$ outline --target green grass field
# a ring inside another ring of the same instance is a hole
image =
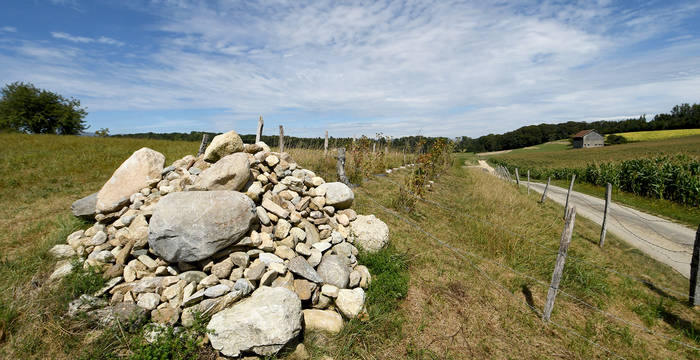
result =
[[[653,141],[670,139],[691,136],[700,135],[700,129],[679,129],[675,130],[669,130],[647,131],[634,132],[618,133],[614,135],[624,136],[628,141],[638,142],[639,141]]]
[[[652,157],[662,155],[688,154],[700,158],[700,135],[694,135],[685,137],[664,140],[633,143],[586,149],[577,149],[560,147],[544,151],[537,151],[515,150],[508,153],[494,155],[490,157],[504,159],[519,164],[522,168],[533,167],[551,168],[584,166],[591,162],[607,162],[634,159],[642,157]]]
[[[438,178],[426,197],[449,207],[452,211],[419,201],[411,214],[388,209],[400,193],[395,183],[402,183],[406,170],[365,182],[355,192],[355,208],[359,214],[374,214],[390,226],[392,250],[377,256],[360,258],[372,268],[377,286],[369,292],[370,320],[353,322],[338,336],[308,336],[305,340],[315,360],[327,354],[336,359],[357,359],[566,358],[573,359],[610,358],[608,354],[582,338],[582,336],[629,358],[698,358],[699,353],[609,317],[562,295],[558,296],[552,320],[577,334],[544,323],[525,303],[541,310],[548,288],[531,279],[549,282],[562,227],[561,207],[550,202],[541,205],[525,192],[480,171],[461,166],[474,155],[457,155],[453,168]],[[0,135],[2,182],[0,195],[5,201],[0,226],[0,358],[58,359],[129,358],[137,349],[117,331],[104,330],[63,317],[69,300],[92,286],[89,276],[77,276],[55,288],[42,283],[54,265],[46,251],[75,229],[89,226],[71,217],[68,208],[74,199],[97,190],[113,171],[131,152],[146,145],[165,154],[168,162],[197,150],[198,143],[144,140],[15,135]],[[687,281],[668,267],[654,261],[610,235],[604,251],[597,246],[598,226],[578,217],[561,289],[627,321],[643,325],[669,338],[700,347],[700,314],[686,305],[683,298],[658,289],[664,287],[687,293]],[[321,151],[294,154],[301,165],[331,176],[334,160],[324,159]],[[412,225],[419,227],[452,246],[484,258],[464,260]],[[606,268],[648,280],[648,286],[602,269]],[[494,263],[493,259],[531,277],[522,277]],[[200,352],[196,357],[213,359],[211,352]],[[510,235],[503,227],[523,235],[526,240]],[[466,215],[492,222],[495,227]],[[494,286],[490,279],[505,287]]]

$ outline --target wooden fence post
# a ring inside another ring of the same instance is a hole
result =
[[[610,202],[611,204],[611,199],[612,185],[609,183],[607,183],[606,190],[606,197],[603,218],[601,232],[599,246],[603,248],[606,235],[607,225],[607,218]]]
[[[565,205],[565,209],[564,218],[566,218],[566,213],[568,208],[570,195],[571,194],[574,183],[576,176],[576,174],[572,174],[571,182],[567,193]]]
[[[328,148],[328,132],[326,129],[325,133],[324,150],[324,157],[327,156]]]
[[[202,139],[198,152],[197,156],[201,156],[204,153],[209,142],[209,134],[205,133],[204,132]]]
[[[700,260],[700,227],[699,225],[696,235],[693,250],[691,261],[690,280],[689,301],[690,305],[695,306],[700,305],[700,274],[699,270]]]
[[[519,189],[520,183],[520,181],[518,168],[515,168],[516,184]]]
[[[529,196],[530,190],[530,170],[528,170],[527,173],[527,193]]]
[[[263,117],[261,116],[260,115],[258,122],[257,130],[256,135],[256,143],[261,141],[261,138],[264,125]]]
[[[345,149],[344,147],[340,147],[339,149],[338,147],[337,169],[339,181],[349,186],[351,184],[350,183],[345,173]]]
[[[572,237],[576,213],[575,206],[574,206],[567,210],[566,222],[561,237],[559,251],[557,255],[551,282],[548,292],[543,314],[543,321],[548,322],[550,319],[558,289],[561,279],[567,255],[568,248]]]
[[[549,185],[550,185],[551,177],[548,177],[547,183],[544,190],[541,198],[540,203],[544,203],[544,202],[546,199],[546,195]]]
[[[282,125],[280,125],[279,128],[279,151],[280,153],[284,152],[284,130]]]
[[[376,142],[373,141],[372,144],[373,144],[372,153],[374,154],[376,151]]]

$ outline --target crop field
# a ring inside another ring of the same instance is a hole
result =
[[[648,131],[632,132],[620,133],[614,134],[625,137],[629,141],[637,142],[642,141],[653,141],[670,139],[691,136],[700,135],[700,129],[677,129],[675,130],[668,130]]]
[[[369,177],[355,191],[355,209],[362,214],[374,214],[390,226],[392,248],[378,257],[365,259],[375,277],[368,293],[369,319],[353,320],[339,336],[307,336],[304,341],[315,360],[327,355],[337,359],[374,358],[378,359],[537,358],[562,357],[572,359],[610,358],[610,351],[631,358],[698,358],[700,314],[686,304],[687,280],[668,267],[652,260],[609,234],[605,250],[597,247],[598,226],[578,217],[561,288],[599,310],[564,296],[558,296],[552,319],[557,325],[543,323],[534,309],[542,309],[556,254],[563,223],[560,206],[553,203],[537,204],[535,197],[478,170],[461,167],[472,154],[460,154],[425,195],[426,199],[445,205],[444,209],[420,200],[409,213],[395,206],[407,169],[382,177]],[[136,358],[138,332],[126,334],[93,327],[83,320],[65,319],[66,303],[88,289],[85,279],[70,277],[57,287],[43,283],[55,264],[46,251],[75,229],[90,226],[69,215],[71,201],[98,190],[116,167],[134,151],[145,145],[166,155],[167,163],[197,150],[199,143],[145,140],[24,135],[0,135],[0,195],[6,203],[0,214],[0,358],[24,358],[93,359]],[[322,150],[290,150],[296,161],[332,181],[336,162],[331,155],[324,157]],[[375,166],[394,166],[403,163],[403,155],[395,153]],[[482,257],[463,258],[436,242],[436,237],[458,250]],[[213,360],[216,354],[201,352],[196,357]],[[615,274],[626,274],[645,283]],[[523,235],[514,237],[509,231]]]
[[[700,157],[700,135],[690,136],[665,140],[633,143],[586,149],[560,148],[549,151],[512,151],[508,153],[496,155],[488,158],[505,160],[510,163],[516,163],[522,168],[551,168],[574,167],[583,167],[592,162],[600,163],[659,156],[683,154]]]

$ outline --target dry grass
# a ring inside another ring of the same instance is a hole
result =
[[[514,296],[489,282],[468,262],[377,206],[369,197],[388,207],[397,189],[395,184],[379,179],[364,185],[357,193],[357,207],[361,213],[375,213],[391,227],[393,244],[401,251],[411,255],[411,287],[399,313],[405,318],[402,337],[372,344],[372,358],[569,358],[577,359],[607,358],[611,355],[575,335],[551,325],[545,325],[525,303],[529,303],[538,310],[543,308],[547,287],[506,270],[488,261],[472,259],[481,271],[505,286]],[[530,196],[480,171],[459,166],[441,178],[428,198],[458,210],[454,214],[423,202],[410,214],[402,214],[432,234],[456,247],[499,262],[548,283],[550,279],[563,222],[560,218],[562,210],[557,204],[537,204],[535,195]],[[672,288],[683,293],[687,292],[687,281],[671,269],[650,259],[612,236],[609,246],[602,250],[595,245],[599,227],[579,216],[570,254],[593,264],[568,259],[561,288],[591,304],[630,322],[646,326],[656,332],[700,348],[700,318],[695,310],[687,306],[684,300],[656,288],[626,279],[600,269],[605,267],[646,279],[655,285]],[[697,358],[698,353],[592,310],[560,294],[557,299],[553,320],[627,358]],[[466,212],[513,230],[552,250],[547,251],[492,227],[465,217]]]
[[[541,310],[547,289],[533,281],[510,273],[487,261],[476,261],[477,267],[514,293],[515,297],[491,284],[467,262],[377,206],[372,200],[388,206],[397,192],[396,186],[382,178],[365,182],[356,192],[356,208],[359,213],[375,214],[390,226],[392,244],[409,259],[411,280],[408,294],[398,310],[356,325],[342,339],[318,340],[323,349],[312,348],[315,359],[328,352],[339,358],[416,359],[451,358],[607,358],[608,354],[573,335],[543,322],[522,301],[529,302]],[[68,299],[65,289],[41,286],[54,263],[45,252],[75,228],[87,226],[68,215],[71,201],[97,190],[113,171],[131,152],[146,145],[164,153],[169,161],[196,151],[198,143],[144,140],[0,135],[0,169],[2,173],[0,193],[6,204],[0,211],[0,330],[5,338],[0,341],[0,358],[75,359],[87,348],[111,350],[110,346],[122,346],[118,337],[106,342],[87,324],[62,318]],[[453,214],[420,201],[412,214],[403,214],[437,237],[459,248],[505,264],[548,283],[561,229],[561,208],[554,204],[537,205],[534,193],[529,199],[523,192],[478,171],[457,166],[439,179],[427,197],[458,210]],[[700,323],[697,311],[685,305],[682,299],[569,259],[561,288],[618,316],[697,347]],[[699,354],[630,326],[612,320],[559,295],[552,318],[622,355],[633,358],[697,358]],[[648,279],[651,283],[685,292],[688,283],[672,270],[650,259],[609,235],[605,250],[596,247],[597,225],[578,217],[570,253],[592,263]],[[296,161],[333,181],[336,161],[312,150],[291,150]],[[514,230],[549,248],[551,253],[465,216],[467,212]],[[400,183],[400,173],[388,177]],[[391,161],[404,160],[396,153]]]

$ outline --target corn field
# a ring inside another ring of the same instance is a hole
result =
[[[572,175],[576,174],[577,180],[601,186],[605,186],[607,182],[624,191],[647,197],[664,199],[692,206],[700,206],[700,159],[686,155],[675,155],[633,159],[616,162],[590,163],[583,167],[533,168],[519,168],[521,174],[528,170],[534,179],[545,179],[549,177],[556,179],[570,179]],[[512,172],[518,165],[505,159],[492,158],[488,160],[494,164],[506,166]]]

